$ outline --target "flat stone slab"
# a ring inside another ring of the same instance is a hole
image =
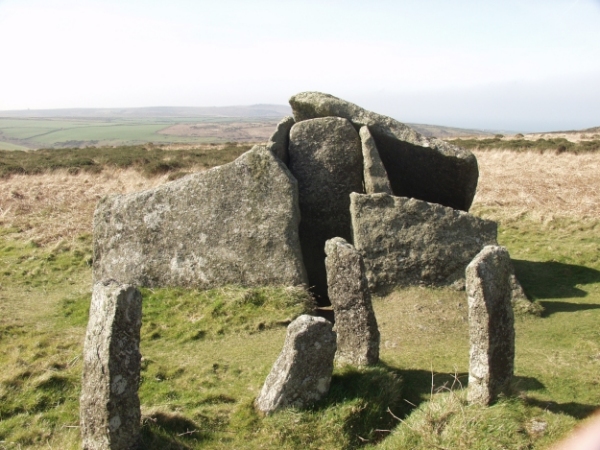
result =
[[[264,414],[269,414],[279,409],[288,407],[303,408],[310,406],[328,393],[332,377],[334,356],[336,351],[336,335],[332,328],[332,324],[324,318],[305,315],[301,315],[288,326],[286,338],[282,351],[269,374],[255,403],[256,408]]]
[[[348,364],[358,366],[370,365],[378,362],[379,356],[380,335],[372,305],[370,292],[365,274],[365,269],[361,255],[353,246],[340,237],[326,241],[325,251],[329,298],[335,314],[335,323],[334,330],[337,335],[337,349],[335,359],[337,363],[341,365]]]
[[[322,117],[334,116],[348,119],[358,129],[367,125],[377,145],[382,162],[387,172],[394,195],[415,198],[467,211],[470,207],[474,197],[478,179],[478,168],[476,158],[470,151],[435,138],[427,138],[406,125],[391,118],[365,110],[356,105],[328,94],[316,92],[303,92],[291,97],[290,102],[296,122]]]
[[[289,170],[298,181],[299,201],[302,218],[299,227],[300,242],[308,276],[309,285],[317,296],[326,298],[327,292],[324,249],[326,240],[337,236],[351,241],[350,199],[349,195],[353,192],[363,192],[363,168],[361,142],[357,132],[348,120],[335,117],[328,117],[298,122],[291,128],[289,148]]]
[[[376,290],[387,287],[417,285],[447,285],[464,278],[464,269],[484,246],[496,244],[497,226],[495,222],[482,219],[465,212],[415,199],[391,196],[383,193],[366,195],[353,193],[351,197],[351,211],[354,245],[363,257],[370,288]]]
[[[503,246],[486,246],[473,260],[466,269],[466,287],[468,298],[469,315],[470,357],[468,393],[468,402],[486,405],[492,404],[502,394],[508,394],[514,371],[515,342],[514,315],[511,301],[512,291],[511,278],[513,271],[509,253]]]
[[[80,415],[82,442],[84,450],[128,450],[136,448],[139,438],[141,413],[138,392],[140,376],[141,357],[139,349],[142,312],[142,298],[140,292],[132,286],[119,284],[113,280],[94,284],[89,319],[84,345],[82,388],[80,403]]]
[[[256,146],[233,162],[204,172],[196,173],[147,191],[105,198],[99,202],[94,215],[94,252],[93,273],[95,281],[110,278],[141,286],[193,286],[209,288],[231,284],[244,285],[301,285],[307,282],[298,235],[299,214],[297,182],[284,165],[264,147]]]

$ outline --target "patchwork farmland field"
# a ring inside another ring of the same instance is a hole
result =
[[[0,118],[0,150],[24,150],[29,149],[97,146],[132,145],[150,142],[157,143],[173,143],[192,144],[238,142],[264,142],[271,135],[279,118],[252,118],[205,116],[206,117],[148,118],[24,118]]]

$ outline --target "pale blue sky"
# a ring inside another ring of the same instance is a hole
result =
[[[404,121],[479,128],[523,130],[551,130],[600,126],[600,0],[409,1],[241,0],[202,1],[180,0],[159,1],[139,0],[0,0],[0,109],[162,106],[215,106],[269,103],[285,104],[292,94],[310,89],[327,92]]]

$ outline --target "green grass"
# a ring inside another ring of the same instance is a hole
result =
[[[132,119],[115,117],[107,118],[0,118],[0,149],[13,150],[27,148],[31,149],[55,147],[80,147],[94,145],[134,145],[148,142],[161,143],[204,143],[217,142],[221,143],[225,140],[219,136],[219,130],[213,137],[183,136],[176,136],[160,133],[160,131],[179,123],[218,123],[241,122],[257,119],[247,118],[216,117],[204,116],[206,117],[182,118],[138,118]]]
[[[10,143],[6,142],[0,142],[0,150],[13,150],[11,151],[18,150],[27,150],[27,147]]]
[[[146,449],[219,449],[223,448],[344,449],[363,448],[382,449],[545,449],[600,406],[600,330],[600,224],[596,221],[557,220],[542,222],[526,217],[501,223],[499,241],[510,250],[519,277],[527,293],[546,308],[542,316],[518,315],[516,322],[517,339],[514,395],[489,408],[468,405],[465,400],[468,365],[468,338],[465,293],[442,289],[407,288],[373,301],[382,335],[381,364],[367,369],[339,368],[335,371],[329,396],[306,411],[289,410],[264,418],[254,411],[252,404],[281,349],[288,321],[312,308],[305,291],[287,288],[242,289],[234,286],[206,291],[175,289],[143,289],[142,366],[140,392],[143,414],[142,438]],[[0,448],[79,448],[78,405],[81,371],[81,350],[89,305],[91,240],[89,236],[45,247],[15,239],[5,228],[0,235],[0,397]]]
[[[472,150],[500,150],[523,151],[536,151],[543,152],[548,151],[577,153],[596,152],[600,150],[600,140],[597,139],[575,143],[563,138],[545,139],[541,138],[536,140],[516,139],[503,140],[497,137],[496,138],[480,139],[453,139],[448,141],[454,144]]]
[[[193,168],[207,168],[230,162],[249,149],[250,145],[237,144],[233,143],[224,147],[212,146],[206,146],[202,148],[177,150],[165,150],[159,146],[149,145],[110,147],[69,148],[65,149],[45,149],[33,151],[0,151],[0,177],[6,177],[15,174],[25,174],[32,175],[57,170],[68,170],[71,174],[81,171],[95,173],[101,172],[105,168],[134,168],[148,176],[152,176],[169,172],[188,171]]]

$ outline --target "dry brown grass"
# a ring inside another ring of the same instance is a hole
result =
[[[144,190],[164,183],[168,175],[147,179],[134,170],[107,170],[99,174],[82,173],[75,175],[59,172],[36,175],[16,175],[6,179],[0,179],[0,226],[12,229],[21,239],[32,240],[42,245],[63,240],[71,240],[82,234],[92,232],[92,217],[97,201],[108,194],[125,193]]]
[[[500,212],[503,217],[519,217],[526,214],[534,218],[545,220],[557,217],[569,217],[577,219],[600,219],[600,153],[578,154],[561,153],[557,154],[552,153],[497,151],[475,151],[479,165],[480,175],[477,193],[473,205],[474,212],[492,210],[496,213]]]
[[[518,218],[525,214],[544,220],[550,218],[563,216],[581,219],[600,217],[600,153],[582,154],[577,155],[568,153],[559,154],[500,151],[475,152],[479,161],[480,179],[473,209],[477,214],[492,210],[495,217]],[[84,233],[92,233],[92,216],[97,201],[105,195],[141,191],[161,184],[168,180],[166,176],[147,179],[134,170],[107,170],[99,174],[82,174],[72,175],[62,172],[31,176],[21,175],[0,180],[0,226],[13,229],[21,239],[33,240],[40,244],[54,243],[63,239],[70,240]]]

